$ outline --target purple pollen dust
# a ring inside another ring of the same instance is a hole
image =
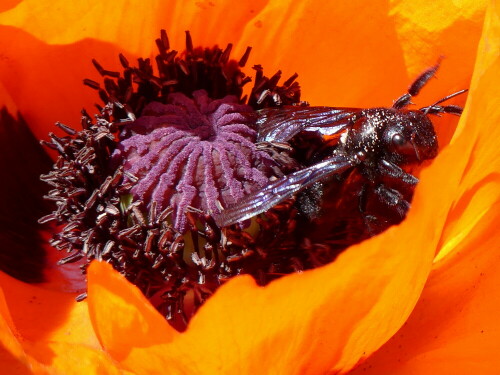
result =
[[[275,166],[273,159],[266,153],[257,149],[255,144],[256,132],[253,128],[254,124],[253,109],[249,106],[240,104],[234,95],[215,100],[210,99],[204,90],[194,91],[192,99],[181,93],[170,93],[166,104],[158,102],[152,102],[147,105],[138,119],[123,128],[118,146],[113,155],[113,162],[124,166],[125,176],[132,175],[135,182],[130,191],[135,201],[141,201],[147,209],[154,201],[159,212],[167,208],[171,208],[174,228],[182,232],[189,230],[186,213],[190,206],[199,209],[210,215],[217,212],[252,192],[267,184]]]

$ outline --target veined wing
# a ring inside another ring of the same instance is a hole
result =
[[[322,179],[335,174],[340,174],[358,164],[353,159],[343,155],[337,155],[304,169],[295,172],[271,183],[262,189],[254,193],[247,196],[237,203],[225,209],[218,214],[214,215],[214,219],[219,227],[224,227],[251,218],[268,210],[278,204],[289,198],[294,194],[308,187],[314,183]]]
[[[345,129],[351,122],[351,117],[361,109],[351,108],[317,107],[300,106],[286,106],[278,108],[269,108],[258,111],[258,118],[256,122],[258,129],[258,142],[286,142],[302,131],[316,132],[323,136],[330,136],[338,133]]]

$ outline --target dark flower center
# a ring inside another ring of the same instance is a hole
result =
[[[268,79],[259,65],[253,67],[256,72],[253,86],[248,96],[243,96],[243,86],[252,80],[239,69],[246,64],[250,48],[238,62],[229,59],[231,44],[225,49],[193,48],[190,34],[186,33],[186,52],[180,56],[170,48],[166,34],[163,30],[157,44],[160,52],[156,59],[156,74],[149,59],[139,59],[137,67],[132,67],[124,56],[120,55],[123,72],[108,71],[93,60],[94,65],[104,78],[104,88],[97,82],[86,79],[84,83],[97,91],[104,104],[94,119],[83,110],[82,130],[78,131],[59,123],[64,135],[50,134],[51,141],[43,143],[61,155],[50,172],[41,178],[53,187],[47,198],[56,204],[55,210],[38,221],[58,223],[60,229],[51,240],[52,246],[69,254],[58,263],[62,264],[80,261],[83,273],[92,259],[106,261],[138,287],[160,312],[178,329],[184,329],[190,316],[226,280],[241,273],[252,274],[262,286],[279,275],[321,264],[299,249],[295,227],[293,202],[285,202],[254,222],[260,230],[237,225],[223,229],[216,226],[212,215],[298,166],[287,148],[280,148],[256,143],[255,111],[268,107],[297,103],[301,97],[295,74],[279,86],[281,71]]]

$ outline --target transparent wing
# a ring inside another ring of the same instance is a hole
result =
[[[224,227],[253,217],[268,210],[283,201],[289,198],[294,194],[308,187],[318,181],[331,175],[340,174],[356,165],[356,163],[353,159],[343,155],[338,155],[327,159],[317,164],[293,173],[271,183],[264,188],[246,197],[234,205],[230,206],[214,216],[215,221],[219,227]]]
[[[278,108],[269,108],[258,111],[258,117],[257,121],[259,142],[286,142],[301,131],[307,131],[316,132],[324,136],[333,135],[345,129],[351,122],[351,117],[361,109],[349,108],[317,107],[299,106],[285,106]]]

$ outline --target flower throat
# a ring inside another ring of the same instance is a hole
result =
[[[57,205],[52,213],[40,219],[40,223],[53,222],[61,226],[50,242],[52,246],[69,254],[58,263],[80,262],[83,274],[93,259],[107,262],[138,287],[157,309],[179,330],[185,329],[190,318],[209,296],[224,282],[239,274],[251,274],[261,286],[282,275],[314,268],[332,261],[342,249],[366,237],[362,229],[357,237],[342,223],[329,243],[316,243],[301,232],[302,214],[297,210],[294,196],[253,219],[224,228],[216,226],[213,215],[280,178],[297,170],[311,148],[322,147],[319,139],[301,139],[300,143],[257,142],[256,112],[267,108],[302,104],[296,73],[280,85],[281,71],[267,78],[260,65],[253,66],[256,76],[252,79],[242,72],[250,53],[249,47],[239,61],[230,60],[231,44],[224,48],[194,48],[189,32],[186,32],[186,51],[181,54],[171,49],[166,33],[162,31],[156,42],[159,51],[154,68],[150,59],[138,59],[138,66],[133,66],[120,54],[121,72],[106,70],[93,59],[94,65],[103,77],[104,85],[87,78],[83,83],[97,91],[103,103],[94,119],[83,109],[80,131],[59,123],[55,124],[66,134],[60,136],[50,133],[51,142],[42,142],[60,154],[50,173],[40,177],[52,187],[47,197]],[[243,94],[243,88],[253,80],[248,96]]]

